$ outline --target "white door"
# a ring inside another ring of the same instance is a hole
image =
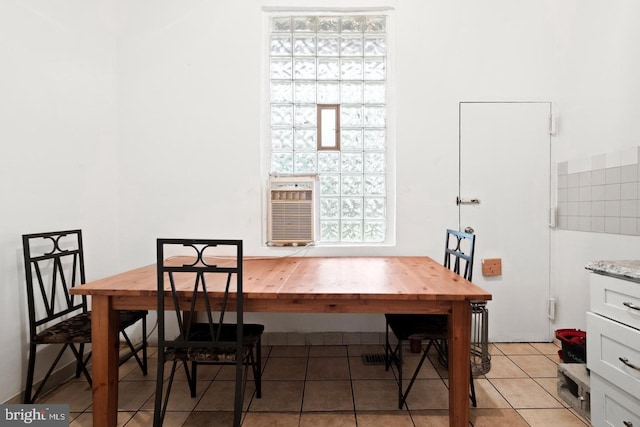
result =
[[[464,103],[460,104],[460,151],[459,224],[462,230],[471,226],[477,237],[473,282],[492,293],[494,299],[488,303],[489,319],[489,340],[495,342],[550,341],[552,337],[548,314],[550,241],[549,218],[550,190],[550,142],[549,121],[552,104],[545,102],[521,103]],[[484,276],[482,272],[482,260],[501,258],[502,275]]]

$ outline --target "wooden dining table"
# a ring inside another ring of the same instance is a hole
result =
[[[469,412],[471,316],[470,301],[490,301],[491,294],[449,270],[431,258],[416,256],[381,256],[377,257],[303,257],[243,258],[243,303],[245,312],[315,313],[424,313],[448,315],[449,369],[449,412],[450,426],[469,426]],[[157,286],[156,265],[152,264],[90,282],[72,289],[71,294],[91,296],[92,316],[92,361],[93,427],[116,427],[118,399],[118,362],[119,358],[118,311],[136,309],[156,310],[157,306]],[[211,293],[208,298],[213,304],[219,303],[217,294]]]

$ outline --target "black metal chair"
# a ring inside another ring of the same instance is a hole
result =
[[[68,347],[76,359],[76,378],[83,374],[91,385],[92,381],[87,368],[92,352],[85,353],[85,345],[91,344],[91,313],[88,309],[86,297],[70,295],[69,290],[77,285],[85,283],[84,255],[81,230],[64,231],[22,235],[29,318],[30,348],[25,392],[23,401],[28,404],[33,403],[40,394]],[[146,311],[120,311],[120,331],[130,351],[120,357],[120,365],[134,356],[145,376],[147,372]],[[52,344],[63,345],[37,388],[36,392],[32,394],[38,346]],[[142,324],[142,343],[134,344],[124,330],[138,322]]]
[[[192,398],[196,395],[197,365],[202,364],[233,365],[235,370],[234,426],[240,426],[249,366],[252,368],[256,390],[256,397],[261,397],[261,336],[264,330],[264,325],[243,323],[243,240],[177,239],[157,239],[158,321],[158,366],[154,418],[154,427],[162,426],[178,361],[183,362]],[[174,316],[177,321],[179,336],[172,338],[167,337],[167,321]],[[164,364],[168,361],[173,362],[164,394]],[[185,251],[186,247],[189,251],[188,257],[172,257],[165,259],[167,255]],[[221,299],[221,303],[212,304],[206,294],[214,294]],[[225,323],[227,313],[236,318],[234,323]],[[201,311],[205,321],[197,321],[197,311]],[[184,301],[186,296],[189,303],[180,305],[179,298]]]
[[[407,397],[432,346],[436,349],[439,362],[446,367],[448,354],[447,338],[448,330],[448,320],[447,315],[416,314],[385,314],[386,324],[385,363],[386,371],[394,364],[398,372],[399,410],[405,405]],[[476,235],[447,229],[446,233],[444,266],[470,281],[472,277]],[[403,360],[402,351],[403,343],[411,340],[426,341],[427,345],[406,389],[403,390]],[[473,377],[471,374],[471,389],[470,396],[473,407],[477,406]],[[398,340],[395,348],[391,345],[389,337],[390,329]]]

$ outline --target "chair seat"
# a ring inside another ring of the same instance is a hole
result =
[[[175,360],[173,359],[201,362],[232,362],[236,360],[236,350],[233,346],[222,348],[217,348],[207,347],[203,345],[184,348],[169,347],[165,354],[166,360]],[[264,325],[260,324],[243,324],[244,345],[243,358],[250,353],[255,345],[259,342],[259,338],[264,330]],[[202,323],[194,323],[191,328],[188,341],[205,343],[212,340],[208,324]],[[220,341],[232,342],[236,340],[236,333],[237,329],[235,324],[223,324],[220,334]],[[214,333],[216,333],[218,328],[214,328]]]
[[[389,326],[398,339],[403,341],[413,339],[447,339],[447,328],[448,320],[446,315],[424,314],[385,314],[386,320]]]
[[[87,312],[78,314],[46,329],[37,334],[33,341],[37,343],[60,344],[71,342],[80,344],[84,343],[86,344],[91,342],[91,312]],[[133,310],[129,311],[120,311],[120,329],[129,327],[139,320],[146,316],[147,311],[141,310]]]

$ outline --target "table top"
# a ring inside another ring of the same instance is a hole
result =
[[[329,299],[404,300],[479,301],[491,299],[491,294],[447,269],[439,263],[427,257],[380,256],[376,257],[303,257],[257,258],[247,257],[243,259],[243,283],[244,299]],[[157,295],[156,265],[152,264],[91,282],[72,289],[72,294],[109,296],[146,297]],[[173,257],[172,261],[179,262],[186,261],[186,257]]]

